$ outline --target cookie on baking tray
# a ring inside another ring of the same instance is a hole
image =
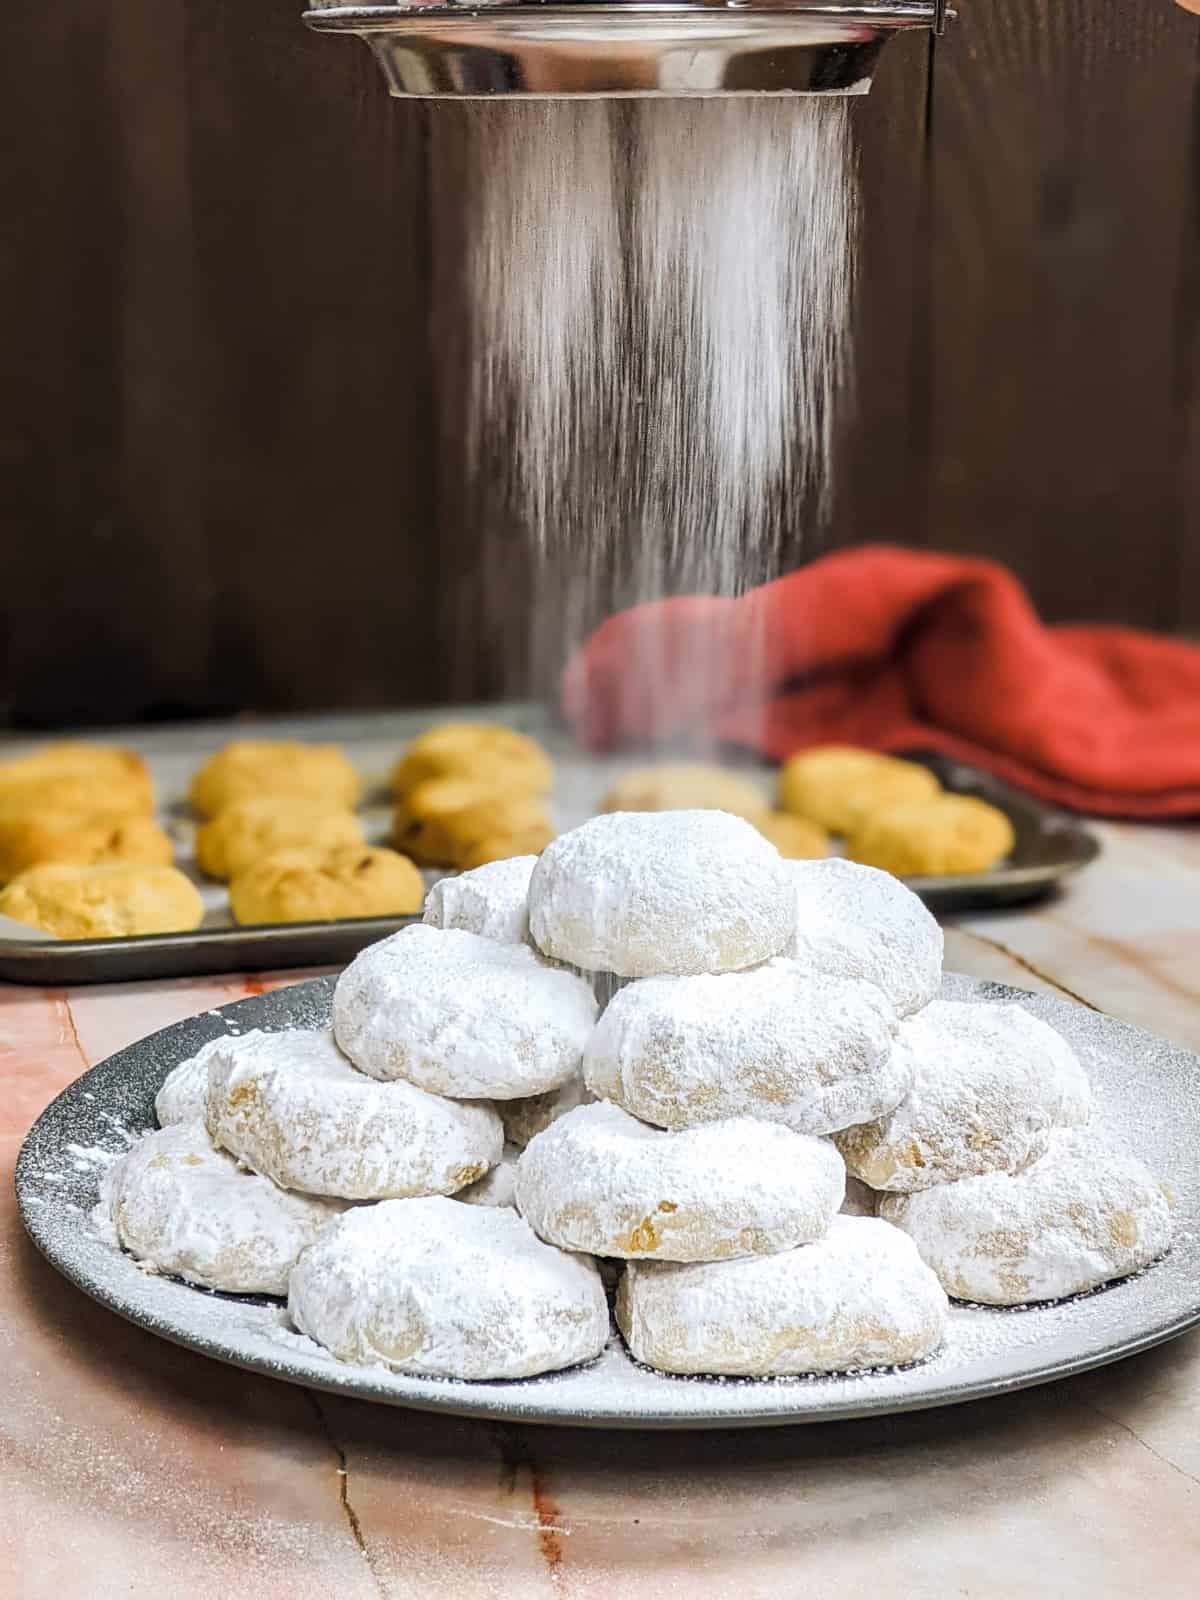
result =
[[[447,722],[428,729],[411,743],[391,773],[391,789],[398,798],[430,780],[461,777],[484,786],[529,794],[545,794],[553,782],[553,767],[548,755],[535,739],[497,723]]]
[[[340,846],[358,848],[366,842],[362,824],[352,811],[335,808],[322,799],[291,795],[260,795],[230,804],[196,831],[196,854],[199,867],[210,877],[225,879],[241,875],[263,857],[285,849],[324,849]]]
[[[31,867],[50,862],[89,865],[125,863],[148,866],[170,865],[174,855],[171,839],[150,817],[128,812],[81,813],[71,810],[43,810],[29,813],[5,811],[0,805],[0,884]]]
[[[361,795],[361,783],[357,773],[341,749],[333,745],[315,745],[283,740],[241,740],[232,742],[206,760],[193,777],[189,793],[192,806],[205,816],[216,816],[225,806],[262,795],[288,795],[319,799],[332,808],[353,809]]]
[[[904,803],[930,799],[939,794],[940,784],[932,772],[918,764],[855,747],[831,745],[811,748],[791,757],[781,769],[778,788],[779,804],[784,811],[803,817],[833,832],[850,834],[872,813]]]
[[[767,807],[763,796],[753,784],[737,773],[707,763],[665,763],[631,770],[625,773],[608,789],[597,808],[600,813],[711,809],[723,811],[757,822]]]
[[[758,829],[777,849],[784,858],[797,860],[820,859],[829,856],[830,844],[828,833],[819,824],[783,811],[775,810],[762,813],[750,819]]]
[[[287,923],[419,914],[424,902],[424,882],[413,862],[397,852],[381,847],[340,845],[323,849],[279,851],[262,858],[232,880],[228,890],[234,919],[241,924]]]
[[[997,808],[973,796],[943,794],[930,799],[899,805],[867,816],[848,837],[847,853],[852,860],[902,876],[966,874],[991,870],[1012,851],[1016,839],[1009,817]]]
[[[536,854],[554,837],[553,825],[541,797],[528,791],[499,788],[468,778],[450,777],[425,781],[404,795],[396,805],[393,836],[396,847],[423,864],[467,868],[515,855]]]
[[[173,867],[122,864],[84,865],[51,862],[26,869],[0,892],[0,913],[65,939],[123,937],[192,930],[200,925],[205,910],[199,892],[187,877]]]
[[[143,759],[134,752],[123,748],[88,744],[81,741],[63,741],[46,745],[28,754],[0,761],[0,813],[8,816],[35,815],[47,810],[150,815],[155,803],[153,782]]]

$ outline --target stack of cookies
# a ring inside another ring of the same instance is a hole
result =
[[[592,1358],[609,1337],[603,1286],[614,1288],[616,1324],[633,1358],[666,1373],[766,1376],[835,1372],[918,1361],[939,1348],[948,1328],[948,1296],[1003,1305],[1075,1293],[1143,1268],[1170,1246],[1170,1205],[1147,1169],[1090,1128],[1091,1086],[1065,1039],[1020,1006],[941,1000],[942,933],[919,899],[890,875],[843,859],[788,863],[748,821],[716,810],[603,814],[533,854],[488,864],[435,885],[422,921],[363,951],[337,980],[330,1029],[222,1038],[168,1078],[156,1103],[165,1131],[149,1135],[112,1172],[100,1221],[141,1260],[209,1287],[286,1293],[293,1325],[340,1359],[465,1379],[525,1377]]]

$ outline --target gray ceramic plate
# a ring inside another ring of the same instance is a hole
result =
[[[762,1381],[682,1379],[659,1375],[631,1363],[617,1338],[592,1366],[523,1382],[481,1383],[433,1381],[340,1364],[290,1329],[280,1303],[213,1295],[168,1278],[148,1275],[97,1236],[89,1221],[103,1164],[137,1131],[154,1125],[153,1095],[170,1069],[222,1031],[318,1025],[327,1019],[333,980],[318,980],[228,1006],[163,1030],[119,1053],[83,1076],[52,1103],[34,1126],[19,1157],[16,1185],[24,1225],[47,1260],[94,1299],[156,1334],[224,1362],[302,1384],[395,1405],[533,1423],[644,1428],[727,1427],[816,1421],[916,1409],[1000,1394],[1111,1362],[1173,1337],[1200,1322],[1200,1101],[1200,1057],[1082,1007],[951,976],[945,992],[958,1000],[1017,999],[1070,1038],[1097,1089],[1098,1122],[1144,1158],[1177,1196],[1177,1236],[1171,1254],[1142,1275],[1068,1302],[1015,1312],[955,1306],[943,1351],[919,1366],[845,1376]]]

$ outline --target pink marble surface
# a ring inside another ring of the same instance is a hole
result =
[[[111,1597],[475,1600],[499,1595],[767,1600],[783,1597],[1055,1597],[1138,1596],[1190,1600],[1200,1591],[1200,1341],[1193,1335],[1119,1366],[1001,1400],[870,1423],[733,1433],[624,1435],[487,1425],[341,1401],[235,1371],[160,1342],[95,1306],[43,1264],[18,1227],[10,1173],[23,1134],[46,1101],[87,1066],[140,1035],[281,979],[199,981],[50,993],[0,987],[0,1491],[0,1595],[18,1600],[106,1600]],[[1107,830],[1105,861],[1051,908],[970,920],[949,933],[949,965],[1028,986],[1067,991],[1194,1045],[1200,1044],[1200,963],[1195,959],[1200,888],[1200,837],[1184,830]]]

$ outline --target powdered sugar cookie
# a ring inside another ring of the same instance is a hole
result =
[[[593,1097],[584,1085],[582,1074],[575,1074],[557,1089],[535,1096],[496,1102],[496,1108],[504,1124],[507,1141],[522,1149],[538,1134],[581,1105],[592,1103]]]
[[[501,1122],[490,1106],[444,1100],[407,1083],[382,1084],[357,1072],[338,1050],[328,1030],[275,1033],[254,1032],[219,1042],[210,1056],[205,1120],[214,1142],[281,1186],[314,1194],[361,1200],[452,1193],[477,1180],[500,1158],[503,1141]]]
[[[1042,1157],[1019,1173],[995,1172],[942,1185],[910,1195],[883,1197],[880,1214],[910,1236],[949,1294],[966,1300],[1003,1305],[1062,1298],[1138,1271],[1162,1255],[1171,1243],[1172,1221],[1165,1194],[1144,1164],[1088,1131],[1054,1131]]]
[[[426,900],[423,921],[434,927],[464,931],[502,943],[521,944],[528,939],[528,888],[537,855],[525,855],[493,862],[453,877],[443,878],[432,886]]]
[[[603,1256],[674,1261],[709,1261],[788,1250],[824,1235],[844,1196],[844,1165],[827,1141],[807,1138],[781,1126],[746,1118],[714,1123],[680,1132],[665,1132],[648,1127],[615,1106],[601,1103],[578,1108],[533,1139],[520,1158],[516,1182],[517,1208],[541,1237],[564,1248]]]
[[[598,1010],[592,990],[581,978],[547,965],[528,947],[500,944],[471,933],[422,925],[409,927],[362,952],[340,976],[333,997],[333,1024],[339,1045],[362,1071],[380,1079],[405,1079],[429,1091],[458,1098],[513,1098],[552,1090],[577,1073]]]
[[[146,1134],[107,1173],[104,1188],[112,1224],[121,1245],[146,1265],[206,1287],[230,1292],[284,1294],[291,1268],[300,1253],[343,1209],[333,1202],[287,1193],[265,1178],[240,1170],[235,1160],[213,1148],[202,1125],[190,1123]]]
[[[836,857],[821,861],[795,863],[791,868],[796,898],[796,922],[789,951],[806,969],[839,977],[866,979],[884,992],[902,1017],[918,1010],[937,995],[941,983],[944,941],[940,926],[916,894],[888,873]]]
[[[209,1061],[217,1048],[226,1043],[225,1038],[219,1038],[204,1045],[196,1055],[181,1063],[168,1074],[155,1098],[155,1112],[161,1128],[183,1123],[205,1123]]]
[[[1071,1048],[1055,1030],[1015,1004],[978,1004],[936,1001],[901,1025],[897,1046],[913,1061],[913,1084],[905,1100],[886,1117],[838,1133],[835,1140],[851,1172],[876,1190],[906,1193],[993,1171],[1018,1171],[1043,1154],[1052,1129],[1086,1120],[1092,1103],[1089,1084]]]
[[[882,992],[867,982],[807,973],[794,961],[778,958],[751,972],[672,979],[649,979],[621,988],[604,1012],[585,1053],[584,1072],[587,1088],[646,1121],[675,1129],[745,1115],[783,1124],[803,1134],[825,1134],[863,1120],[866,1105],[876,1117],[900,1104],[911,1082],[912,1066],[906,1054],[893,1050],[894,1013]]]
[[[627,977],[731,971],[753,966],[781,952],[794,924],[794,894],[788,869],[778,852],[750,823],[722,812],[697,810],[650,813],[614,813],[596,817],[547,845],[532,873],[529,895],[531,937],[546,954],[585,970],[610,972]]]
[[[506,1144],[499,1163],[480,1179],[455,1194],[453,1199],[470,1204],[497,1207],[515,1207],[516,1165],[521,1152],[514,1146]]]
[[[290,1279],[289,1310],[295,1325],[343,1360],[384,1366],[413,1374],[474,1380],[523,1378],[589,1361],[603,1350],[610,1329],[606,1298],[594,1262],[544,1244],[514,1210],[428,1199],[389,1202],[348,1212],[299,1259]]]
[[[712,1263],[629,1263],[617,1295],[617,1321],[633,1355],[645,1364],[671,1373],[752,1376],[780,1376],[908,1364],[929,1355],[943,1340],[948,1301],[935,1276],[903,1234],[878,1219],[837,1216],[824,1238],[785,1253]]]

